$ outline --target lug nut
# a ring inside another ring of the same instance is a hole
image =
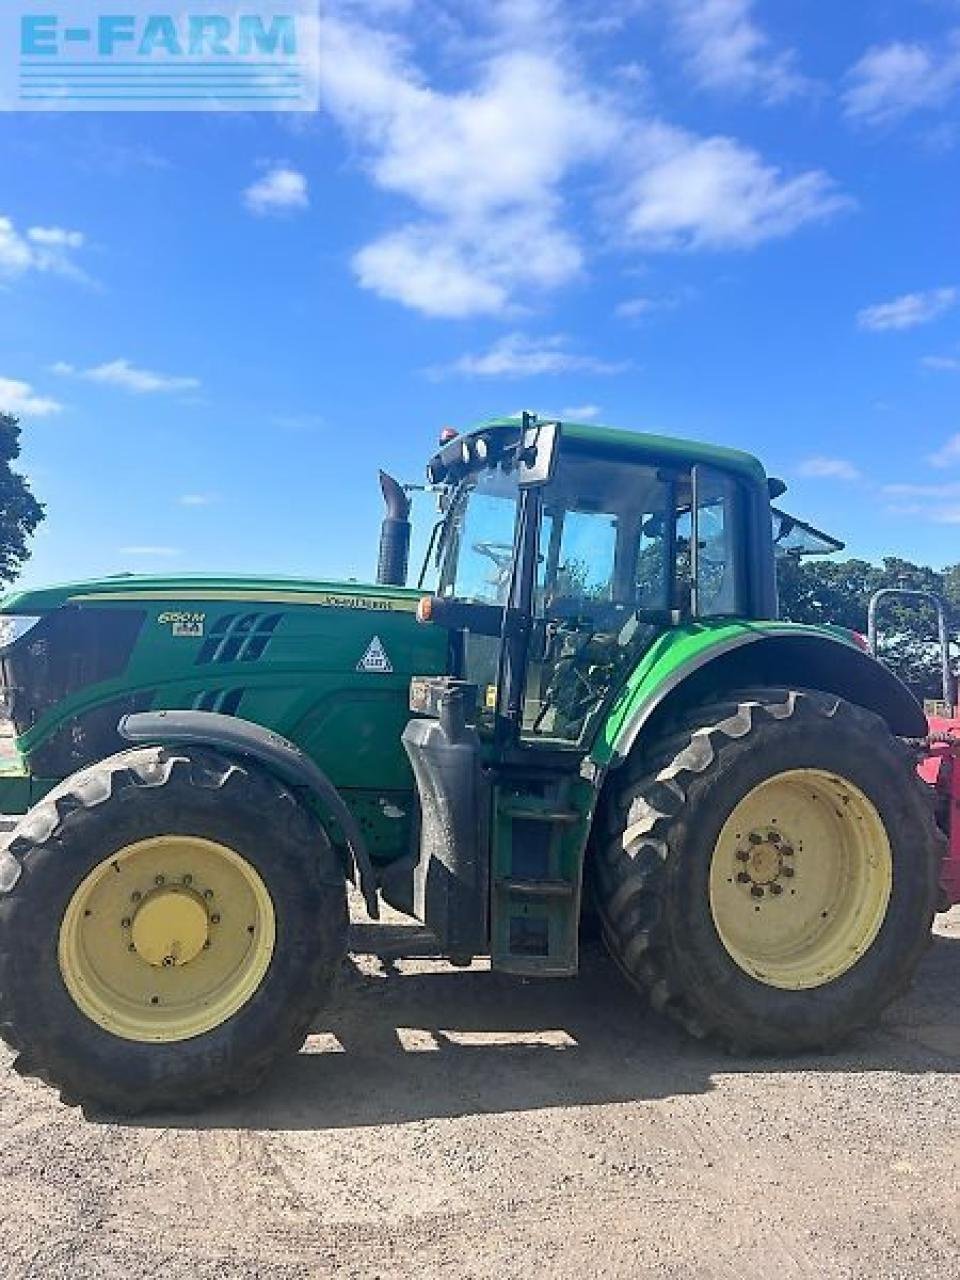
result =
[[[773,883],[770,887],[771,893],[775,895],[780,895],[783,891],[783,887],[777,883]]]
[[[172,955],[168,955],[163,958],[162,963],[163,967],[171,967],[175,965],[175,959]]]
[[[121,921],[121,927],[125,929],[130,928],[131,924],[131,918],[123,918]]]
[[[750,855],[748,851],[742,850],[738,850],[736,853],[736,859],[742,862],[746,862],[750,860]]]
[[[751,879],[750,875],[746,872],[742,872],[738,873],[737,878],[737,882],[744,884],[750,883]]]
[[[193,877],[189,874],[185,874],[182,879],[182,883],[186,886],[192,884]]]
[[[165,879],[163,875],[157,875],[155,878],[155,885],[160,886],[164,885]]]
[[[793,877],[795,874],[794,868],[788,865],[783,867],[782,874],[787,877]]]
[[[219,924],[221,918],[219,914],[212,914],[210,918],[212,924]]]
[[[135,952],[136,948],[135,946],[132,942],[128,944],[128,948],[127,948],[129,952]]]
[[[794,850],[792,846],[788,845],[782,845],[780,851],[784,856],[794,856]]]
[[[774,830],[768,831],[767,839],[769,843],[776,844],[780,844],[782,840],[781,834]]]
[[[764,895],[764,888],[758,885],[754,885],[751,891],[751,895],[756,898],[762,898]]]
[[[750,843],[756,845],[763,842],[763,838],[758,832],[751,832],[748,838]]]
[[[135,890],[131,895],[131,900],[134,902],[139,902],[143,896],[139,890]]]
[[[210,889],[205,890],[203,895],[205,899],[212,899],[213,895],[213,891]]]

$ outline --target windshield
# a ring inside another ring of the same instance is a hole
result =
[[[441,564],[439,594],[475,603],[502,605],[506,602],[513,554],[518,493],[515,470],[496,467],[475,473],[466,478],[455,492],[442,534],[439,551]]]

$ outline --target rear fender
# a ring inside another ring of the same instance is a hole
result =
[[[588,759],[599,774],[624,762],[645,730],[655,737],[658,725],[677,712],[740,688],[756,686],[807,688],[833,693],[881,715],[896,736],[922,739],[928,731],[922,707],[899,679],[860,648],[831,631],[792,624],[761,624],[737,622],[684,628],[667,633],[659,639],[633,673],[594,742]]]
[[[199,745],[216,748],[230,754],[256,760],[280,780],[292,788],[305,791],[322,814],[335,820],[343,836],[352,860],[354,881],[362,892],[368,912],[373,919],[379,919],[376,879],[367,848],[358,824],[337,790],[323,771],[290,741],[258,724],[236,717],[211,712],[171,710],[130,714],[120,720],[117,731],[127,741],[139,743]]]

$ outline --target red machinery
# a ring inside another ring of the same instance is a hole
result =
[[[877,591],[870,601],[868,619],[868,645],[873,656],[878,657],[879,641],[878,614],[885,599],[896,598],[927,602],[937,613],[943,696],[942,701],[927,709],[929,733],[923,744],[918,771],[922,779],[936,789],[938,800],[938,821],[947,835],[948,845],[941,872],[941,885],[944,895],[943,910],[960,901],[960,716],[956,698],[956,683],[951,667],[946,602],[933,592],[900,588],[888,588]]]

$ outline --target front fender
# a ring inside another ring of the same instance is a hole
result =
[[[365,842],[357,822],[337,790],[323,771],[290,741],[260,725],[238,717],[196,710],[171,710],[128,714],[118,724],[118,733],[128,741],[161,745],[175,743],[215,747],[228,753],[255,759],[288,786],[307,791],[321,810],[336,820],[348,847],[367,909],[373,919],[379,918],[376,879]]]
[[[753,623],[740,621],[691,625],[665,633],[653,645],[630,676],[597,735],[588,758],[599,771],[616,766],[628,756],[640,734],[654,716],[685,699],[692,704],[738,688],[767,685],[818,689],[841,696],[879,714],[897,736],[922,738],[928,731],[923,709],[906,686],[886,668],[836,631],[790,623]]]

